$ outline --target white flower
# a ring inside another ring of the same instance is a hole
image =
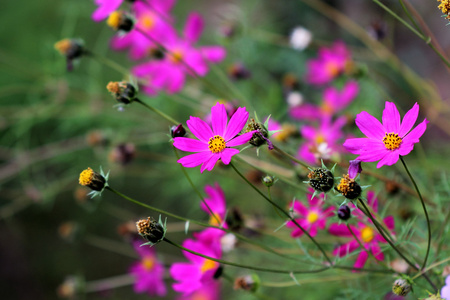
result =
[[[286,100],[289,106],[290,107],[294,107],[298,106],[302,104],[304,100],[303,96],[300,92],[294,91],[292,92],[291,92],[287,95],[287,99]]]
[[[303,27],[299,26],[294,28],[290,36],[290,43],[292,47],[293,48],[299,51],[301,51],[305,49],[310,43],[312,39],[312,33],[308,30]]]

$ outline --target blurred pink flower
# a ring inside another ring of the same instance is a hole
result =
[[[136,25],[130,32],[122,36],[115,36],[112,41],[112,49],[119,50],[130,49],[130,59],[137,60],[153,56],[152,55],[152,51],[159,51],[159,47],[151,40],[153,39],[164,45],[166,37],[176,35],[175,29],[171,26],[170,22],[171,18],[169,12],[175,1],[167,1],[167,2],[152,0],[147,0],[147,3],[139,1],[135,2],[133,6],[136,19]]]
[[[306,125],[301,128],[300,132],[305,141],[299,149],[297,156],[307,162],[312,164],[316,163],[322,159],[329,159],[333,156],[339,154],[340,148],[337,141],[343,137],[342,128],[347,122],[345,117],[340,117],[333,122],[331,117],[323,117],[321,120],[318,128]]]
[[[307,231],[313,237],[317,236],[318,229],[325,229],[327,219],[334,215],[333,211],[336,209],[333,205],[325,209],[323,207],[325,203],[323,198],[325,197],[323,193],[319,195],[312,198],[313,189],[309,189],[309,193],[307,195],[308,202],[308,206],[303,205],[300,201],[296,200],[291,204],[291,208],[293,208],[296,222]],[[305,233],[301,229],[297,227],[293,221],[290,221],[285,225],[289,228],[294,228],[290,235],[295,238],[300,237]]]
[[[344,72],[346,68],[351,62],[351,56],[349,51],[343,42],[338,41],[333,44],[331,48],[327,48],[323,47],[319,49],[318,57],[307,62],[307,68],[306,81],[311,84],[320,85],[328,83],[337,77]]]
[[[194,45],[198,40],[203,30],[203,20],[198,13],[191,13],[188,18],[184,31],[184,39],[179,38],[173,34],[168,34],[165,38],[163,45],[168,51],[163,60],[152,60],[137,66],[133,68],[132,72],[138,77],[148,80],[148,84],[143,87],[143,90],[150,94],[154,94],[158,90],[164,89],[169,93],[175,93],[182,89],[184,85],[186,74],[193,76],[205,76],[209,69],[208,63],[217,63],[223,60],[226,55],[226,50],[220,46],[203,46],[195,49]]]
[[[348,81],[344,86],[341,91],[340,91],[333,87],[329,87],[324,91],[323,96],[324,101],[320,107],[320,112],[324,115],[333,115],[347,107],[357,96],[359,92],[359,87],[357,81]]]
[[[208,196],[209,197],[204,199],[204,203],[203,200],[200,205],[202,210],[209,214],[210,218],[209,223],[216,226],[226,226],[225,222],[226,210],[225,194],[217,182],[213,187],[208,185],[205,187],[205,191]],[[210,208],[213,214],[212,216],[209,209]]]
[[[107,18],[112,12],[117,10],[120,6],[124,0],[95,0],[95,3],[98,7],[93,13],[91,17],[94,21],[99,22]]]
[[[197,153],[186,156],[177,161],[185,167],[195,167],[201,165],[201,173],[205,170],[211,171],[214,167],[216,163],[220,158],[225,165],[229,164],[233,155],[239,153],[239,149],[229,148],[247,143],[252,137],[253,131],[237,136],[246,124],[249,114],[245,108],[239,107],[228,122],[227,113],[223,104],[218,103],[211,108],[212,129],[206,122],[197,117],[191,116],[186,123],[192,134],[200,140],[182,137],[175,137],[173,146],[183,151],[192,152],[197,152]]]
[[[364,111],[357,115],[355,123],[359,128],[368,138],[352,138],[345,141],[344,146],[349,152],[360,155],[356,159],[366,162],[371,162],[378,161],[377,168],[387,165],[394,165],[398,160],[400,155],[404,156],[410,153],[414,149],[414,144],[419,142],[419,139],[425,131],[428,122],[426,119],[415,128],[411,130],[417,119],[420,106],[416,103],[405,115],[402,122],[400,122],[400,115],[394,103],[390,102],[386,102],[382,118],[383,125],[374,117]]]
[[[155,295],[162,296],[166,295],[167,291],[164,282],[163,278],[164,274],[164,267],[162,263],[158,261],[156,255],[154,247],[144,246],[141,247],[139,242],[134,242],[133,244],[134,248],[141,258],[141,260],[130,267],[129,271],[136,279],[134,286],[134,291],[137,293],[142,293],[146,292],[150,295]]]
[[[377,260],[384,260],[384,255],[381,250],[379,243],[387,243],[386,241],[374,228],[370,219],[363,214],[360,210],[354,209],[353,214],[358,220],[357,225],[350,225],[350,228],[366,250],[361,250],[354,264],[354,268],[363,268],[369,255],[367,251],[370,251]],[[333,251],[333,255],[343,257],[356,250],[360,247],[360,245],[346,225],[334,223],[330,225],[329,230],[330,234],[338,236],[351,238],[352,240],[338,247]],[[369,191],[367,194],[368,202],[368,206],[372,207],[373,210],[376,214],[378,211],[378,201],[373,191]],[[390,231],[393,231],[395,224],[393,216],[388,216],[382,220]]]
[[[170,269],[170,273],[173,278],[177,282],[173,284],[173,289],[178,292],[182,293],[186,296],[200,289],[214,281],[214,275],[219,267],[219,263],[185,251],[183,251],[184,256],[190,261],[187,263],[174,263]],[[183,243],[183,247],[210,257],[219,259],[221,256],[221,252],[217,252],[207,246],[201,241],[197,241],[188,239]]]
[[[199,289],[191,294],[187,296],[186,295],[182,295],[176,299],[179,300],[219,300],[220,298],[219,294],[220,292],[220,282],[216,281],[213,281],[209,283],[204,285]]]

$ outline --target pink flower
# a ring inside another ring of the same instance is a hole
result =
[[[187,296],[185,295],[181,295],[183,296],[177,298],[177,300],[219,300],[220,298],[219,294],[220,290],[220,282],[216,281],[213,281],[203,286],[198,290]]]
[[[333,156],[338,154],[340,151],[338,144],[338,140],[342,138],[343,134],[341,130],[346,123],[346,117],[340,117],[333,122],[332,121],[331,117],[323,117],[318,128],[306,125],[301,128],[301,135],[306,141],[300,148],[297,155],[300,158],[311,164],[317,163],[321,159],[329,159]]]
[[[450,275],[448,276],[447,276],[445,281],[446,285],[443,287],[442,288],[440,294],[441,294],[441,298],[448,300],[450,300]]]
[[[173,289],[178,292],[182,292],[186,296],[200,289],[214,280],[213,276],[219,267],[219,263],[185,251],[183,251],[184,256],[191,262],[187,263],[174,263],[170,269],[170,273],[173,278],[177,282],[173,284]],[[216,258],[220,258],[222,254],[206,246],[203,242],[188,239],[183,243],[183,247],[210,257]]]
[[[345,141],[344,146],[349,152],[360,155],[356,159],[366,162],[371,162],[378,161],[377,168],[387,165],[394,165],[398,160],[400,155],[404,156],[410,153],[414,149],[414,144],[419,142],[419,139],[425,131],[428,122],[426,119],[415,128],[411,130],[417,119],[420,106],[416,103],[405,115],[402,122],[400,122],[400,115],[394,103],[390,102],[386,102],[382,118],[383,125],[374,117],[364,111],[357,115],[356,120],[356,124],[359,128],[368,138],[352,138]]]
[[[351,63],[351,58],[350,53],[343,42],[335,42],[331,48],[323,48],[319,49],[319,54],[317,59],[311,60],[307,64],[307,68],[306,81],[312,84],[319,85],[325,84],[331,81],[338,76],[344,72],[349,63]]]
[[[369,250],[377,260],[384,260],[384,256],[378,243],[387,243],[383,237],[373,227],[371,220],[364,216],[362,212],[356,209],[353,213],[359,221],[358,221],[357,226],[351,225],[350,226],[352,233],[345,224],[339,224],[335,223],[330,225],[329,232],[333,235],[351,238],[352,240],[338,247],[333,251],[333,255],[343,257],[354,251],[361,246],[354,238],[352,231],[366,250],[362,249],[357,258],[354,265],[354,268],[363,268],[369,255],[368,252]],[[373,192],[369,191],[367,195],[368,199],[368,205],[373,208],[374,212],[378,212],[378,202]],[[383,221],[388,229],[392,231],[395,227],[395,223],[392,216],[389,216],[383,219]]]
[[[344,86],[341,91],[340,91],[333,87],[329,87],[324,91],[323,96],[324,100],[320,108],[322,115],[332,115],[342,110],[350,104],[357,96],[359,91],[359,87],[356,81],[348,81]]]
[[[119,8],[123,1],[124,0],[95,0],[95,4],[100,7],[98,7],[91,16],[94,21],[99,22],[107,18],[111,13]]]
[[[134,291],[137,293],[142,293],[146,292],[150,295],[154,295],[163,296],[167,293],[165,285],[163,280],[164,272],[164,268],[163,264],[158,261],[155,252],[154,248],[147,246],[140,246],[141,243],[135,242],[133,244],[134,248],[141,258],[141,260],[130,267],[129,271],[136,279],[134,286]]]
[[[247,121],[249,114],[245,108],[239,107],[228,122],[227,113],[223,104],[218,103],[211,108],[211,114],[212,128],[205,122],[199,118],[191,116],[186,123],[192,134],[198,138],[198,140],[189,138],[179,137],[174,138],[174,146],[182,151],[193,152],[197,153],[186,156],[177,161],[185,167],[195,167],[201,165],[201,173],[205,170],[211,171],[214,167],[216,163],[220,158],[225,165],[229,164],[233,155],[239,153],[239,149],[229,148],[247,143],[252,138],[253,132],[249,132],[238,136],[237,135],[244,127]]]
[[[209,70],[208,63],[217,63],[221,61],[225,58],[226,52],[224,48],[220,46],[204,46],[196,49],[194,45],[198,40],[203,30],[203,19],[197,13],[191,13],[187,21],[184,31],[184,39],[180,39],[176,35],[170,34],[166,36],[163,45],[170,52],[161,60],[151,61],[134,67],[133,72],[137,77],[148,79],[148,86],[143,88],[147,92],[151,94],[159,90],[164,89],[171,93],[175,93],[182,89],[185,81],[186,74],[201,76],[205,76]]]
[[[318,229],[324,229],[328,218],[334,215],[335,206],[331,206],[326,209],[323,208],[324,204],[324,195],[323,193],[316,197],[312,198],[313,189],[309,189],[307,196],[309,206],[304,205],[296,199],[291,206],[294,210],[294,214],[299,215],[295,219],[297,223],[307,231],[313,237],[317,235]],[[289,228],[294,228],[290,235],[295,238],[304,235],[303,231],[299,228],[297,226],[293,221],[290,221],[285,225]]]
[[[165,4],[155,0],[149,0],[145,3],[138,1],[133,5],[136,18],[136,23],[135,28],[125,35],[113,37],[112,46],[115,50],[121,50],[130,48],[130,56],[132,60],[137,60],[151,56],[152,51],[159,50],[158,47],[151,39],[158,41],[163,44],[167,36],[176,35],[175,29],[169,24],[170,20],[169,11],[175,1],[169,1]]]
[[[224,225],[225,221],[226,211],[226,202],[224,193],[218,183],[215,183],[215,187],[207,185],[205,188],[205,191],[209,198],[205,198],[203,203],[201,201],[201,209],[210,215],[209,223],[212,225],[219,226]],[[210,214],[212,210],[213,215]]]

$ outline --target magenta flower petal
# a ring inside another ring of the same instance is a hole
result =
[[[293,205],[294,211],[298,212],[301,216],[307,216],[308,212],[308,209],[299,201],[295,201]],[[295,227],[295,224],[294,225]]]
[[[415,143],[419,142],[419,138],[423,135],[429,122],[427,119],[423,119],[425,120],[422,122],[406,135],[403,139],[405,143]]]
[[[392,152],[387,152],[387,154],[378,162],[377,167],[378,168],[382,167],[383,165],[387,165],[389,166],[394,164],[398,161],[399,157],[399,151],[390,151]],[[376,160],[378,160],[377,158]]]
[[[371,139],[379,140],[381,141],[385,134],[385,129],[379,121],[374,117],[367,113],[367,112],[364,111],[357,115],[355,122],[358,127],[367,137]]]
[[[347,255],[355,250],[359,247],[359,245],[357,241],[354,240],[338,247],[333,251],[333,255],[341,257],[347,256]]]
[[[209,144],[204,141],[197,140],[189,138],[181,137],[178,137],[174,138],[174,143],[173,145],[177,148],[183,151],[192,152],[197,152],[208,151],[208,145]]]
[[[214,136],[214,135],[211,129],[207,123],[199,118],[191,116],[189,120],[186,122],[188,127],[194,135],[198,138],[203,141],[208,142],[210,138]]]
[[[246,123],[248,119],[249,114],[246,110],[245,107],[239,107],[233,115],[230,120],[228,124],[227,130],[225,131],[224,138],[227,142],[228,141],[234,137],[242,130]]]
[[[252,138],[254,131],[253,131],[241,135],[227,142],[227,146],[232,147],[238,146],[246,143]]]
[[[226,56],[226,49],[220,46],[204,46],[200,48],[200,49],[202,56],[207,60],[214,63],[218,63],[222,61]]]
[[[217,103],[216,105],[211,108],[211,121],[214,135],[219,135],[223,137],[227,124],[227,113],[224,105]]]
[[[402,121],[402,123],[399,130],[399,136],[403,137],[410,131],[417,120],[419,111],[419,106],[416,102],[412,108],[406,113]]]
[[[240,152],[238,149],[229,148],[225,148],[220,154],[220,157],[222,161],[225,165],[228,165],[230,163],[231,159],[232,156]]]
[[[200,170],[201,174],[205,170],[211,171],[214,167],[217,161],[219,160],[220,156],[219,154],[212,154],[209,158],[209,159],[204,162],[203,163]]]
[[[372,254],[374,255],[375,259],[380,260],[380,261],[384,260],[384,254],[383,254],[381,249],[378,243],[375,242],[370,244],[372,245],[370,246]]]
[[[385,218],[383,219],[385,220],[383,220],[386,225],[388,229],[393,230],[395,226],[395,222],[393,216],[389,216]]]
[[[390,102],[386,102],[382,117],[383,126],[385,127],[387,133],[392,133],[390,132],[398,133],[400,128],[400,115],[394,103]]]
[[[182,70],[178,69],[170,73],[171,77],[170,75],[171,80],[166,84],[168,84],[167,86],[169,94],[175,93],[179,91],[183,88],[185,80],[185,74]]]
[[[363,268],[366,262],[368,257],[368,253],[366,251],[362,251],[358,256],[355,262],[354,267],[355,268]]]
[[[188,155],[179,159],[177,162],[181,164],[185,167],[196,167],[209,160],[213,155],[211,152],[207,151],[203,151],[203,152],[196,153],[194,154]]]
[[[365,146],[369,139],[365,138],[350,138],[345,141],[343,145],[348,152],[355,154],[361,154],[361,151]]]
[[[202,17],[197,13],[193,12],[189,14],[184,30],[184,35],[187,41],[191,43],[196,43],[198,40],[203,30],[204,24]]]
[[[333,223],[335,224],[331,224],[329,228],[329,233],[333,235],[345,237],[351,237],[353,236],[345,224],[341,224]]]

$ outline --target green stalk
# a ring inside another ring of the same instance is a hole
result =
[[[171,117],[159,110],[136,98],[134,101],[139,103],[145,107],[149,109],[159,115],[159,116],[176,125],[180,124],[181,123],[177,121]]]
[[[308,165],[289,154],[278,147],[274,144],[273,143],[274,150],[275,150],[279,153],[287,157],[291,160],[299,164],[305,168],[309,170],[311,168]]]

